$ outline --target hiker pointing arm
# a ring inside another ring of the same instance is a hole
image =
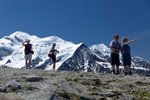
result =
[[[125,36],[123,37],[122,38],[122,44],[123,42],[122,49],[122,55],[124,70],[124,74],[127,75],[132,75],[131,66],[131,47],[128,45],[136,41],[136,39],[128,41],[128,40]]]
[[[126,45],[130,44],[138,40],[136,39],[132,40],[131,40],[123,43],[127,44]]]

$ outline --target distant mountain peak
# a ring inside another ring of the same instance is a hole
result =
[[[66,41],[61,38],[57,36],[49,36],[41,39],[43,40],[47,40],[52,41],[52,43],[60,42],[64,42]]]
[[[18,31],[17,31],[13,33],[8,37],[14,38],[15,36],[20,37],[27,37],[25,38],[32,36],[28,34],[29,33]]]

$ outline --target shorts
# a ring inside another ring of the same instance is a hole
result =
[[[31,53],[29,54],[25,54],[25,59],[26,61],[30,60],[31,62],[32,58],[32,54]]]
[[[114,65],[119,66],[120,64],[119,54],[117,54],[112,52],[111,55],[111,65]]]
[[[49,56],[52,60],[54,62],[56,62],[56,55],[53,54]]]
[[[123,62],[124,67],[125,66],[129,65],[130,67],[131,63],[131,55],[129,54],[122,54]]]

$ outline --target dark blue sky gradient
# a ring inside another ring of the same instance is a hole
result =
[[[10,35],[12,33],[16,31],[21,31],[36,35],[41,37],[45,37],[53,35],[59,36],[60,38],[77,43],[83,42],[88,45],[103,43],[108,46],[113,37],[114,34],[117,33],[120,35],[120,38],[125,35],[130,39],[138,38],[138,41],[132,45],[132,56],[140,56],[150,60],[150,44],[149,46],[150,41],[149,36],[150,38],[150,0],[1,0],[0,7],[0,38],[6,35]]]

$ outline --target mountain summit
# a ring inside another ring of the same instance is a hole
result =
[[[75,44],[71,42],[66,41],[60,38],[55,36],[51,36],[43,38],[40,38],[34,35],[30,35],[27,33],[18,31],[14,33],[13,33],[9,36],[5,36],[1,39],[0,40],[0,65],[5,65],[9,67],[20,68],[24,67],[24,47],[22,46],[22,42],[26,39],[30,39],[30,40],[33,45],[33,49],[35,53],[34,53],[32,61],[32,67],[36,69],[43,69],[48,70],[52,69],[52,66],[50,66],[51,61],[47,56],[52,44],[52,43],[56,43],[56,49],[60,52],[57,56],[57,60],[56,69],[61,70],[79,71],[96,72],[109,72],[111,67],[110,62],[110,58],[109,53],[110,55],[110,50],[106,45],[102,44],[93,45],[88,47],[87,45],[83,43]],[[135,73],[143,73],[147,75],[149,70],[150,70],[150,62],[139,57],[133,57],[132,60],[132,65],[134,68]]]

